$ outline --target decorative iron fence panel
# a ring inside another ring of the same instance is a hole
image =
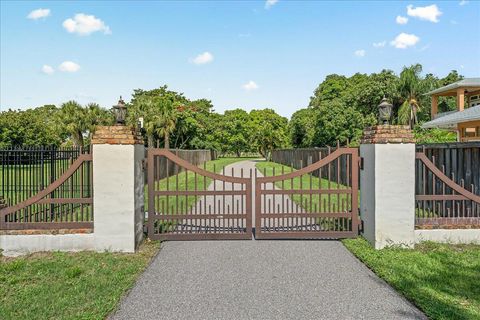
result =
[[[466,170],[459,168],[447,171],[445,164],[438,164],[436,156],[432,155],[430,160],[425,152],[416,152],[416,176],[415,217],[415,223],[417,228],[480,228],[480,195],[476,194],[478,185],[471,184],[467,185],[464,179],[460,179],[454,174],[457,172],[466,172]],[[442,163],[448,163],[448,158],[443,158]],[[454,168],[462,165],[457,163]]]
[[[1,167],[2,171],[0,175],[2,177],[0,195],[6,203],[5,207],[0,209],[0,229],[10,230],[23,229],[57,229],[80,228],[93,228],[93,200],[92,177],[92,156],[85,150],[74,148],[14,148],[0,150],[2,158]]]

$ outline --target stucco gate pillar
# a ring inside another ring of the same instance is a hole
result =
[[[379,125],[365,129],[360,147],[360,156],[363,160],[363,168],[360,172],[361,198],[360,210],[363,223],[363,235],[377,250],[389,245],[400,245],[408,247],[412,247],[414,243],[415,181],[415,145],[412,133],[408,126]]]
[[[144,201],[144,178],[142,164],[144,157],[144,147],[142,137],[133,129],[126,126],[100,126],[92,138],[93,150],[93,174],[94,214],[94,243],[96,251],[134,252],[143,237]]]

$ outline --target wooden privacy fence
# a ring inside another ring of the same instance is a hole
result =
[[[272,161],[278,163],[297,169],[300,169],[310,165],[324,158],[337,150],[337,147],[324,147],[320,148],[310,148],[288,149],[284,149],[274,150],[272,153]],[[331,179],[332,182],[343,184],[348,184],[349,171],[347,163],[348,159],[342,156],[339,160],[331,163],[327,170],[319,171],[313,171],[312,174],[317,177],[320,173],[322,178],[327,179]]]
[[[56,229],[79,228],[93,228],[92,157],[88,149],[74,148],[36,147],[29,147],[25,148],[12,148],[0,150],[1,167],[0,196],[5,202],[6,206],[0,209],[0,229],[12,230],[17,229]]]
[[[480,142],[469,142],[467,143],[451,143],[425,144],[416,146],[416,151],[424,153],[429,160],[434,162],[437,168],[444,171],[445,175],[451,178],[458,183],[462,183],[470,189],[473,185],[473,190],[469,190],[477,195],[480,195]],[[429,192],[434,188],[431,180],[425,182],[426,191]],[[421,181],[418,175],[416,187],[419,191]],[[417,161],[417,171],[419,164]]]

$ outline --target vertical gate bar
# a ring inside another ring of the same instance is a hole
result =
[[[155,185],[154,174],[154,165],[155,167],[153,149],[149,148],[147,151],[147,172],[148,194],[148,236],[152,239],[154,235],[154,216],[155,212],[154,205],[155,207],[154,190]]]
[[[358,174],[359,168],[358,149],[352,149],[351,153],[352,157],[352,214],[352,231],[356,236],[359,230],[358,211]]]
[[[258,169],[254,169],[255,177],[255,237],[260,236],[261,236],[261,188],[261,184],[258,179]],[[247,210],[248,208],[248,202],[249,197],[247,192]]]

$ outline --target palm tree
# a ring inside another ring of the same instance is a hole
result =
[[[424,86],[420,74],[422,71],[422,66],[419,64],[408,67],[404,67],[400,75],[398,90],[403,102],[398,111],[398,120],[399,124],[408,124],[411,128],[418,123],[417,114],[421,109],[421,106],[419,102],[420,97],[424,92]]]
[[[177,114],[176,109],[173,104],[173,102],[167,99],[161,99],[159,117],[160,117],[159,126],[157,129],[157,134],[164,137],[164,148],[169,150],[170,144],[170,134],[174,131],[176,126]]]
[[[84,146],[83,133],[88,130],[86,115],[85,111],[80,104],[72,100],[62,104],[57,115],[60,128],[66,130],[70,136],[75,146],[82,147]]]
[[[94,134],[97,125],[108,124],[112,122],[112,117],[107,110],[103,109],[97,104],[91,103],[84,107],[75,101],[72,100],[62,104],[57,115],[58,125],[59,123],[59,129],[67,131],[71,138],[75,146],[84,147],[84,135],[88,135],[89,139]]]
[[[136,116],[142,116],[144,120],[144,128],[148,141],[148,146],[151,147],[154,145],[154,137],[157,135],[164,138],[164,148],[168,149],[170,146],[170,134],[175,130],[177,117],[177,113],[172,101],[170,99],[163,97],[156,97],[146,96],[138,100],[138,110]]]

